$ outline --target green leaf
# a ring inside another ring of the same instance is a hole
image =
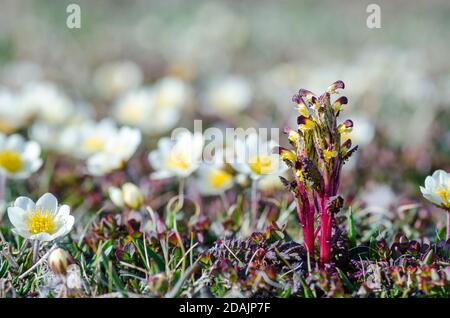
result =
[[[353,217],[352,208],[353,207],[349,207],[347,217],[347,233],[351,248],[355,248],[356,246],[356,231]]]
[[[156,254],[148,245],[147,248],[147,256],[154,260],[157,266],[159,271],[161,272],[165,270],[165,265],[164,261],[160,258],[158,254]],[[133,240],[133,244],[134,243],[141,258],[146,267],[147,267],[146,257],[143,240],[141,239],[137,239],[139,240]],[[148,271],[151,271],[151,268],[147,268]]]
[[[430,251],[429,251],[424,259],[423,264],[426,265],[430,265],[432,261],[433,257],[433,251],[431,248]]]
[[[298,278],[303,288],[305,298],[312,298],[314,297],[313,293],[309,287],[304,280],[303,277],[299,276],[298,277]]]
[[[376,240],[374,236],[371,236],[369,244],[369,259],[373,260],[377,258],[378,254],[377,256],[376,241]]]
[[[336,269],[340,278],[346,287],[353,293],[355,291],[355,287],[350,281],[343,271],[337,267],[336,268]]]
[[[8,261],[4,260],[6,261],[3,261],[0,265],[0,278],[3,278],[5,275],[9,267],[9,265]]]
[[[125,289],[123,283],[117,273],[113,266],[111,260],[110,262],[108,258],[102,250],[102,261],[101,263],[108,274],[108,281],[111,280],[117,290],[125,296],[126,296],[126,293],[124,289]]]

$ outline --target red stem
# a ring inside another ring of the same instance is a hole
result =
[[[311,259],[314,259],[314,243],[315,239],[314,234],[314,207],[313,203],[309,200],[305,191],[302,185],[297,176],[296,177],[297,186],[299,194],[299,200],[297,200],[297,212],[301,225],[303,229],[304,243],[306,249],[309,254]],[[303,202],[302,203],[302,207],[300,207],[299,201]]]
[[[321,232],[320,237],[320,266],[322,267],[331,261],[331,220],[332,216],[328,213],[326,205],[328,201],[328,196],[329,195],[325,194],[322,200],[320,215]]]

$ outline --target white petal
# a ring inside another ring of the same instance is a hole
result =
[[[23,237],[26,239],[30,239],[32,235],[29,232],[22,229],[16,228],[14,228],[11,230],[13,234],[22,236]]]
[[[41,233],[40,233],[32,235],[29,236],[29,239],[33,240],[46,241],[50,241],[54,238],[49,233],[43,232]]]
[[[57,212],[54,217],[56,221],[64,220],[69,214],[70,216],[70,207],[67,205],[64,205],[60,206]]]
[[[148,160],[154,170],[159,170],[163,169],[163,162],[161,154],[162,153],[157,150],[153,150],[155,151],[150,152],[148,156]]]
[[[427,193],[422,195],[431,202],[439,206],[443,204],[443,202],[441,198],[435,194],[433,193]]]
[[[66,221],[63,227],[64,229],[64,230],[60,236],[64,236],[68,234],[72,229],[74,224],[75,219],[74,218],[72,215],[69,215],[66,219]]]
[[[16,199],[14,203],[14,207],[17,207],[22,209],[26,211],[31,211],[35,209],[35,204],[32,200],[27,197],[21,196]]]
[[[171,149],[174,143],[173,142],[170,138],[164,137],[158,141],[158,150],[160,150],[162,154],[169,152],[170,152]]]
[[[27,142],[24,148],[23,155],[24,158],[35,159],[39,157],[41,153],[41,149],[38,143],[37,143],[33,141],[29,141],[31,142]]]
[[[169,178],[174,176],[175,175],[171,172],[164,170],[160,170],[162,171],[157,171],[151,174],[151,179],[157,180],[160,179],[164,179]]]
[[[58,202],[56,198],[53,194],[49,193],[46,193],[40,197],[36,203],[36,207],[41,207],[45,209],[54,213],[56,213],[58,209]]]
[[[109,196],[111,200],[116,206],[120,207],[124,207],[124,200],[122,190],[116,187],[110,187],[108,190]]]
[[[429,190],[430,191],[431,191],[435,188],[436,184],[436,180],[432,177],[428,176],[425,180],[425,188]]]
[[[8,217],[12,225],[17,228],[24,229],[26,228],[26,220],[27,212],[21,208],[17,207],[10,207],[7,209]]]
[[[5,144],[5,148],[8,149],[14,150],[20,153],[22,153],[25,145],[25,141],[23,137],[22,136],[17,134],[12,134],[14,135],[9,136],[6,141]]]

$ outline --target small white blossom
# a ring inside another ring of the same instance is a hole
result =
[[[26,197],[20,197],[16,199],[12,207],[9,207],[7,211],[9,219],[13,226],[12,232],[27,239],[43,241],[51,241],[68,234],[72,228],[74,223],[74,217],[70,215],[70,207],[67,205],[58,206],[58,201],[52,194],[46,193],[38,199],[36,203]]]
[[[42,164],[42,159],[40,158],[41,150],[39,144],[33,141],[26,141],[21,135],[15,134],[7,136],[0,133],[0,174],[8,178],[17,179],[25,179],[40,168]]]
[[[421,192],[425,198],[437,206],[446,209],[450,210],[450,173],[446,172],[442,170],[437,170],[430,176],[425,179],[425,187],[420,187]]]
[[[150,153],[148,158],[150,163],[156,171],[152,176],[154,178],[166,178],[174,176],[181,177],[186,177],[192,174],[199,166],[202,154],[203,146],[203,136],[198,133],[182,132],[176,136],[176,141],[169,138],[161,138],[158,143],[158,148]]]

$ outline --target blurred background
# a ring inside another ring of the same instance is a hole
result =
[[[0,21],[0,132],[25,131],[50,150],[63,152],[56,127],[65,127],[88,118],[114,117],[119,123],[137,126],[147,135],[146,141],[151,149],[156,138],[169,134],[172,129],[179,126],[192,128],[194,119],[203,119],[205,127],[282,127],[295,124],[296,114],[291,97],[301,87],[319,94],[337,79],[343,80],[347,86],[343,93],[350,99],[343,116],[354,120],[353,139],[361,149],[347,166],[343,182],[347,197],[358,198],[362,207],[394,218],[400,205],[422,202],[419,187],[426,176],[436,169],[450,170],[450,15],[450,2],[445,0],[425,1],[311,1],[185,1],[181,0],[153,1],[43,1],[1,0]],[[132,108],[127,110],[128,101],[142,98],[129,93],[143,87],[150,87],[158,92],[157,106],[145,116],[133,116]],[[44,99],[49,111],[48,116],[22,116],[17,105],[26,104],[30,96],[39,93],[57,97]],[[69,29],[66,25],[68,3],[78,3],[81,9],[81,29]],[[366,22],[369,14],[366,9],[371,2],[381,7],[381,28],[368,29]],[[428,205],[423,215],[427,218],[433,209]]]

